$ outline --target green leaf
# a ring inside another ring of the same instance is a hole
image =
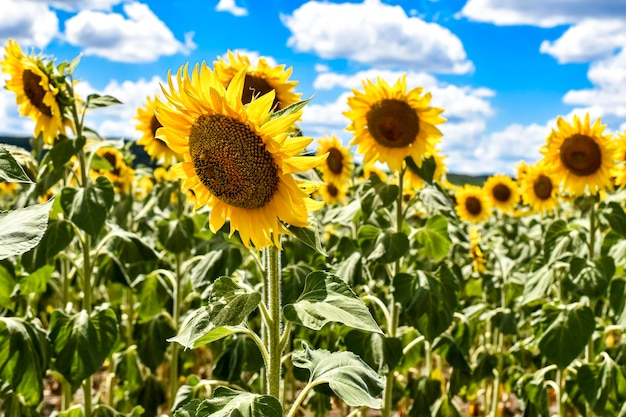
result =
[[[434,174],[437,168],[435,159],[431,156],[422,160],[421,167],[417,165],[413,158],[410,156],[404,159],[405,160],[409,169],[414,173],[424,180],[426,183],[431,184],[433,183]]]
[[[32,182],[22,167],[5,147],[0,146],[0,182],[9,182],[32,183]]]
[[[147,275],[138,277],[133,283],[132,286],[137,296],[138,305],[137,310],[139,316],[139,320],[143,322],[150,319],[160,312],[165,303],[172,298],[171,290],[166,278],[162,274],[156,273],[152,273]]]
[[[615,415],[615,404],[609,408],[613,410],[607,410],[608,406],[607,402],[611,402],[611,395],[616,392],[617,379],[618,375],[623,378],[620,369],[610,356],[605,355],[601,364],[584,364],[578,369],[577,376],[577,384],[591,408],[597,414],[603,416]]]
[[[173,253],[180,253],[186,251],[192,246],[194,233],[194,221],[189,217],[185,216],[179,219],[161,221],[157,224],[158,232],[158,238],[164,248]]]
[[[288,225],[287,229],[297,238],[309,247],[313,249],[323,256],[327,257],[328,255],[324,250],[322,246],[318,229],[319,228],[317,220],[313,216],[309,216],[309,226],[305,227],[299,227]]]
[[[76,226],[88,233],[95,238],[102,228],[114,201],[115,193],[113,185],[109,179],[103,176],[99,176],[93,183],[89,183],[87,187],[77,189],[70,187],[64,188],[61,193],[61,205],[65,213]]]
[[[22,256],[22,260],[29,271],[37,270],[45,265],[55,256],[66,248],[70,244],[74,237],[74,230],[71,223],[66,220],[61,220],[51,219],[45,232],[39,244]]]
[[[48,154],[55,168],[60,168],[66,163],[84,147],[86,141],[84,137],[75,139],[71,139],[64,136],[62,139],[56,142]]]
[[[612,229],[619,234],[622,238],[626,237],[626,214],[623,208],[619,203],[615,202],[608,202],[606,210],[601,211],[601,214],[607,221]]]
[[[44,234],[48,223],[49,211],[54,199],[50,199],[48,202],[8,211],[0,211],[0,260],[13,256],[22,254],[37,246]]]
[[[559,258],[567,249],[572,242],[572,238],[570,234],[573,230],[564,220],[560,219],[551,223],[545,233],[543,247],[545,258],[549,263]]]
[[[86,105],[87,109],[101,108],[119,104],[124,104],[113,96],[107,95],[91,94],[87,96]]]
[[[191,270],[191,281],[193,289],[200,294],[202,299],[207,299],[210,294],[211,285],[219,276],[230,276],[240,267],[243,261],[241,253],[239,249],[230,245],[225,246],[207,253],[202,258]]]
[[[243,375],[259,372],[264,364],[263,357],[257,345],[251,338],[246,335],[236,335],[231,338],[225,340],[221,353],[215,360],[213,370],[213,374],[214,378],[232,382],[236,384],[246,384],[247,378]]]
[[[432,417],[431,408],[441,396],[441,381],[424,376],[422,376],[415,382],[414,387],[411,391],[411,398],[414,400],[409,413],[409,417]]]
[[[213,398],[200,401],[195,399],[186,404],[174,413],[174,417],[204,417],[208,416],[215,417],[283,417],[283,411],[278,399],[268,395],[262,395],[245,392],[237,391],[224,387],[217,387],[214,392]]]
[[[554,281],[554,264],[546,264],[532,273],[524,282],[523,296],[521,304],[526,305],[531,304],[548,296],[551,287]]]
[[[403,348],[401,339],[388,337],[378,333],[367,332],[359,330],[352,330],[345,335],[344,339],[347,349],[359,356],[371,367],[381,374],[386,374],[397,366],[403,355]]]
[[[366,305],[353,291],[346,283],[336,276],[323,271],[314,271],[307,276],[304,290],[296,302],[286,305],[283,310],[286,319],[292,322],[300,324],[314,330],[319,330],[326,324],[330,322],[338,322],[354,328],[373,332],[382,333],[369,311]]]
[[[375,247],[368,257],[369,260],[376,261],[383,263],[389,263],[394,262],[402,257],[408,252],[410,245],[408,238],[403,232],[394,232],[386,231],[377,237]]]
[[[143,377],[141,365],[136,345],[132,345],[123,351],[115,353],[113,356],[113,364],[115,375],[125,391],[132,394],[137,392],[143,387]]]
[[[374,397],[380,394],[384,387],[384,379],[357,356],[353,353],[348,351],[332,352],[323,349],[311,350],[303,341],[301,350],[294,351],[291,358],[294,366],[301,368],[308,369],[310,373],[309,384],[317,385],[322,384],[328,384],[331,390],[343,401],[350,406],[355,407],[367,406],[371,408],[380,409],[382,405],[381,400]]]
[[[301,110],[312,100],[313,96],[309,98],[292,104],[280,110],[273,112],[270,117],[270,120],[276,119],[281,117],[284,115],[288,115],[297,112]]]
[[[12,297],[14,293],[16,282],[14,275],[1,264],[0,265],[0,307],[1,307],[13,310],[13,303]]]
[[[215,281],[212,287],[207,306],[198,309],[187,317],[181,327],[177,336],[168,340],[172,342],[176,342],[187,348],[193,348],[236,332],[237,328],[257,307],[261,300],[261,295],[256,292],[252,292],[242,287],[229,277],[221,277]],[[219,327],[227,327],[222,329]]]
[[[51,277],[54,267],[53,265],[46,265],[30,274],[29,274],[19,279],[20,292],[25,295],[32,294],[39,294],[45,292],[47,284]]]
[[[19,318],[9,317],[0,317],[0,381],[8,385],[14,393],[19,395],[27,406],[37,406],[43,400],[43,382],[49,361],[49,344],[45,336],[45,332],[37,327]]]
[[[55,417],[84,417],[84,415],[83,406],[77,404],[64,411],[62,411],[55,415]]]
[[[112,309],[95,310],[90,317],[85,310],[73,315],[68,315],[58,310],[53,311],[51,316],[49,337],[51,341],[56,359],[55,367],[75,389],[81,384],[84,379],[93,374],[99,369],[113,348],[118,334],[117,317]]]
[[[142,362],[154,372],[156,372],[157,368],[165,360],[165,353],[169,345],[167,339],[176,335],[176,328],[170,315],[165,312],[161,312],[147,321],[139,324],[135,327],[135,332],[134,337],[138,346],[137,351]]]
[[[420,229],[416,232],[415,237],[418,243],[422,246],[421,250],[425,256],[436,261],[440,260],[447,256],[452,242],[451,241],[448,232],[448,222],[445,216],[438,214],[429,218],[423,228]]]
[[[441,397],[438,402],[433,406],[434,410],[433,417],[463,417],[460,411],[450,396],[446,395]]]
[[[110,406],[105,404],[99,404],[93,408],[92,415],[94,417],[139,417],[144,415],[144,408],[140,406],[136,406],[128,413],[122,413],[118,411]]]
[[[561,369],[565,369],[583,350],[588,342],[595,328],[595,321],[593,313],[589,307],[577,303],[570,304],[561,310],[556,318],[545,331],[538,340],[538,346],[542,355],[543,355],[551,362]]]

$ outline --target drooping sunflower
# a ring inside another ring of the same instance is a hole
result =
[[[320,185],[318,191],[322,198],[326,203],[341,203],[347,195],[346,190],[346,183],[337,183],[330,181]]]
[[[327,135],[318,140],[317,155],[329,153],[327,159],[318,168],[327,182],[331,182],[335,184],[347,184],[351,177],[353,168],[352,157],[349,148],[343,146],[339,139],[334,135]]]
[[[20,115],[31,118],[35,123],[34,136],[37,137],[41,133],[45,143],[52,144],[59,133],[64,133],[67,126],[71,125],[70,121],[64,117],[62,107],[58,98],[59,88],[53,84],[50,69],[47,69],[40,57],[24,55],[17,41],[9,39],[5,51],[4,60],[0,62],[3,72],[10,76],[6,83],[6,88],[16,94],[16,101]]]
[[[139,107],[137,110],[136,120],[138,120],[136,127],[138,131],[142,132],[142,136],[137,142],[138,145],[142,145],[151,159],[156,160],[166,166],[170,166],[177,161],[182,161],[182,156],[171,150],[164,141],[156,138],[157,129],[161,127],[161,123],[158,120],[155,114],[155,107],[156,99],[152,97],[147,97],[146,101],[143,107]]]
[[[531,207],[534,211],[544,213],[552,210],[556,208],[559,202],[558,194],[559,186],[552,175],[541,162],[531,165],[529,165],[520,185],[522,193],[523,202]]]
[[[226,88],[216,74],[203,62],[201,66],[196,65],[190,75],[187,64],[179,69],[176,76],[168,75],[169,91],[164,88],[166,103],[157,101],[157,117],[163,126],[156,134],[174,151],[183,155],[185,161],[170,168],[183,182],[184,187],[192,190],[196,199],[196,207],[207,205],[212,208],[209,219],[210,229],[216,233],[229,218],[231,235],[237,230],[245,246],[261,248],[273,245],[280,246],[279,236],[287,231],[283,223],[301,227],[308,225],[308,211],[321,208],[323,204],[308,197],[314,188],[296,181],[292,174],[312,169],[322,163],[327,155],[313,156],[297,156],[313,139],[308,137],[289,137],[291,127],[301,115],[301,109],[272,118],[272,111],[275,94],[273,90],[243,106],[242,97],[246,76],[245,68],[239,71]]]
[[[486,272],[486,261],[482,250],[480,246],[481,237],[477,229],[473,227],[469,230],[470,242],[470,258],[472,259],[473,267],[474,272],[482,273]]]
[[[490,208],[490,203],[488,198],[480,186],[466,184],[463,188],[457,191],[455,195],[456,203],[456,211],[461,220],[473,223],[479,223],[486,220],[489,216]]]
[[[619,187],[626,185],[626,131],[616,134],[614,139],[615,147],[615,154],[614,158],[616,162],[616,165],[613,171],[614,182],[615,186]]]
[[[517,203],[519,202],[520,194],[518,184],[513,179],[506,175],[501,174],[497,174],[489,177],[483,186],[485,192],[491,201],[492,207],[496,208],[506,213],[513,214]]]
[[[259,97],[273,90],[276,91],[272,105],[272,110],[279,110],[284,108],[299,101],[301,97],[301,93],[296,93],[292,90],[298,85],[297,81],[289,81],[293,68],[289,68],[285,69],[285,65],[271,66],[264,57],[260,57],[256,66],[252,65],[248,56],[237,52],[227,51],[228,61],[220,57],[214,63],[214,70],[220,80],[226,88],[236,74],[244,69],[245,77],[241,100],[245,104],[249,103],[254,97]]]
[[[387,164],[392,171],[400,170],[406,157],[411,156],[417,165],[421,167],[423,156],[435,153],[434,147],[443,135],[435,125],[442,123],[446,120],[440,116],[444,109],[430,107],[431,93],[422,94],[424,88],[418,87],[406,92],[406,73],[392,86],[378,77],[376,84],[369,80],[363,81],[364,92],[353,89],[348,101],[349,110],[343,113],[352,122],[345,130],[352,131],[354,138],[349,145],[358,145],[358,152],[363,154],[365,163],[377,160]]]
[[[558,130],[553,129],[547,139],[547,144],[541,148],[541,152],[544,156],[544,161],[548,170],[554,174],[554,178],[560,182],[564,190],[575,196],[583,195],[587,189],[594,194],[601,190],[612,189],[611,174],[615,166],[614,157],[614,147],[610,136],[603,133],[606,126],[601,124],[601,119],[597,119],[591,126],[588,112],[583,121],[576,116],[571,125],[561,117],[556,118]]]

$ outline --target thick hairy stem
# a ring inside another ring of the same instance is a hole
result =
[[[280,249],[275,246],[268,247],[267,285],[267,292],[268,308],[270,319],[268,324],[267,341],[267,350],[269,354],[269,365],[266,371],[267,383],[267,390],[268,394],[276,398],[280,398],[280,380],[282,349],[280,347],[281,332],[282,328],[281,305],[281,288]]]

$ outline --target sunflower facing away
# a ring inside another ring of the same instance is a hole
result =
[[[527,166],[526,172],[520,184],[524,204],[531,206],[534,211],[545,213],[556,208],[558,204],[558,183],[554,180],[552,176],[548,171],[540,162],[536,164]]]
[[[252,65],[248,56],[228,51],[228,62],[221,57],[213,63],[215,72],[225,87],[227,87],[236,74],[241,70],[245,70],[245,77],[241,100],[245,104],[249,103],[253,97],[259,97],[273,90],[275,91],[274,100],[272,104],[272,110],[279,110],[299,101],[301,97],[301,93],[294,93],[293,90],[297,85],[297,81],[288,81],[292,72],[292,68],[285,69],[285,65],[270,66],[265,58],[260,57],[256,66]]]
[[[487,179],[483,187],[484,191],[490,199],[492,206],[506,213],[513,214],[517,203],[519,202],[520,196],[519,188],[516,182],[508,176],[500,174],[491,176]]]
[[[320,155],[328,153],[327,159],[318,168],[327,182],[331,182],[337,184],[347,184],[351,178],[353,166],[352,157],[348,148],[343,146],[339,139],[334,135],[328,135],[318,140],[317,154]]]
[[[546,167],[562,185],[564,190],[575,196],[584,194],[586,189],[595,194],[599,191],[612,188],[611,175],[615,166],[613,145],[610,136],[602,134],[606,126],[601,124],[601,119],[597,119],[591,126],[588,112],[583,121],[575,115],[572,126],[561,117],[556,118],[558,130],[553,129],[547,139],[547,144],[541,148]]]
[[[488,198],[480,187],[473,185],[465,185],[462,189],[458,190],[455,195],[456,201],[456,211],[461,220],[473,223],[479,223],[485,220],[489,217],[490,206]]]
[[[313,140],[307,137],[289,137],[290,128],[301,115],[301,110],[272,118],[272,108],[275,94],[273,90],[243,106],[242,97],[246,76],[245,70],[238,71],[226,89],[215,73],[204,63],[200,66],[196,65],[190,75],[187,65],[180,68],[176,76],[168,75],[169,91],[163,88],[167,103],[157,102],[157,117],[163,126],[157,135],[174,151],[183,155],[185,161],[170,168],[183,181],[183,186],[192,190],[196,199],[196,207],[207,205],[212,208],[209,220],[210,229],[216,233],[229,218],[231,235],[237,230],[245,246],[261,248],[273,245],[280,246],[279,235],[287,231],[282,222],[301,227],[308,226],[308,211],[319,209],[324,204],[308,197],[314,188],[295,180],[292,174],[312,169],[322,163],[327,155],[311,157],[295,156]]]
[[[6,83],[6,88],[15,93],[20,115],[31,118],[35,122],[34,137],[41,133],[45,143],[52,144],[60,132],[64,132],[66,126],[70,125],[69,121],[64,118],[62,108],[57,99],[59,89],[52,84],[50,76],[43,68],[44,66],[40,59],[34,56],[25,56],[16,40],[10,39],[5,49],[4,60],[0,62],[3,72],[10,76]]]
[[[411,156],[417,165],[421,167],[423,156],[435,153],[434,147],[443,135],[435,125],[446,121],[440,115],[444,109],[430,107],[431,93],[422,94],[424,88],[418,87],[406,92],[406,73],[392,86],[378,77],[377,84],[369,80],[363,81],[364,92],[353,89],[348,101],[349,110],[343,113],[352,122],[346,129],[355,136],[349,145],[358,145],[358,152],[364,154],[364,163],[377,160],[386,163],[392,171],[401,169],[405,158]]]
[[[138,145],[142,145],[147,153],[151,158],[160,162],[166,166],[170,166],[177,161],[182,161],[182,157],[178,154],[170,149],[165,142],[156,137],[156,131],[161,125],[155,114],[155,105],[156,101],[153,97],[148,97],[143,107],[138,108],[136,118],[139,122],[136,126],[137,130],[141,132],[142,136],[137,142]]]

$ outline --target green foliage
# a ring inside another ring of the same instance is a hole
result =
[[[0,260],[13,256],[22,254],[34,248],[40,241],[45,233],[48,221],[48,213],[53,202],[52,200],[45,203],[3,212],[0,210],[0,243]]]

